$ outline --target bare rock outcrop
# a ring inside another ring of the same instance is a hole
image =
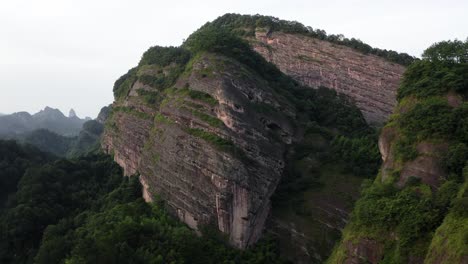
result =
[[[126,98],[114,103],[102,144],[106,152],[114,154],[114,158],[124,169],[126,175],[139,173],[144,190],[144,198],[150,202],[156,194],[165,200],[173,214],[192,228],[197,229],[205,225],[216,225],[221,232],[228,234],[231,243],[241,249],[258,241],[270,208],[270,199],[280,179],[285,163],[283,156],[287,145],[292,142],[294,130],[290,120],[295,110],[284,98],[277,96],[264,80],[242,65],[221,55],[205,54],[193,62],[191,71],[179,78],[174,87],[158,94],[164,98],[157,108],[144,102],[141,90],[157,93],[157,89],[137,81],[132,86]],[[151,73],[146,69],[144,74],[161,74],[156,71]]]
[[[257,30],[255,37],[251,42],[255,50],[268,60],[276,65],[281,71],[307,86],[314,87],[324,86],[335,90],[348,96],[353,99],[367,121],[371,124],[380,125],[384,123],[392,112],[396,104],[396,93],[405,67],[374,55],[366,55],[354,49],[298,34],[289,34],[281,32],[269,32]]]

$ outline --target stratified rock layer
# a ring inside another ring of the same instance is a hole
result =
[[[270,199],[280,179],[285,162],[283,156],[287,145],[292,142],[294,131],[289,120],[295,115],[293,108],[281,97],[277,96],[263,79],[240,64],[221,55],[205,54],[193,62],[191,70],[180,77],[174,88],[161,92],[162,102],[158,105],[152,105],[144,102],[141,90],[158,93],[157,89],[136,81],[125,99],[116,101],[101,145],[109,153],[113,153],[115,159],[124,169],[126,175],[140,174],[145,199],[151,201],[156,194],[166,201],[171,211],[192,228],[197,229],[204,225],[215,224],[221,232],[229,234],[230,242],[241,249],[255,242],[259,238],[270,208]],[[159,74],[147,69],[141,69],[139,74]]]
[[[374,55],[367,55],[348,47],[297,34],[288,34],[280,32],[269,33],[257,30],[255,40],[251,40],[254,49],[258,52],[267,60],[273,63],[283,72],[305,85],[312,87],[325,86],[347,95],[353,99],[368,123],[379,125],[385,122],[396,104],[396,92],[405,67]]]

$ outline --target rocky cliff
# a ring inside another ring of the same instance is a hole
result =
[[[140,180],[145,188],[144,196],[147,201],[152,201],[156,195],[165,200],[172,212],[191,227],[198,230],[207,225],[214,225],[222,232],[228,234],[230,242],[237,247],[244,248],[254,243],[259,238],[270,210],[270,199],[278,184],[288,161],[287,157],[292,145],[315,136],[315,130],[321,131],[325,146],[336,135],[341,133],[348,134],[367,127],[362,116],[346,98],[326,89],[315,90],[301,85],[280,72],[273,64],[267,62],[243,41],[232,34],[216,30],[202,30],[191,36],[183,48],[152,48],[145,53],[139,65],[118,80],[114,88],[116,100],[112,106],[101,145],[124,169],[126,175],[140,174]],[[342,221],[342,214],[335,214],[330,221]]]
[[[397,85],[403,67],[373,55],[367,55],[342,45],[331,44],[305,36],[285,33],[263,35],[255,28],[256,35],[245,35],[216,26],[216,20],[191,35],[182,47],[153,47],[144,54],[139,65],[117,80],[114,87],[115,100],[110,111],[101,145],[123,168],[126,175],[139,174],[146,201],[153,201],[157,195],[166,202],[170,211],[195,230],[202,231],[204,226],[214,226],[229,237],[231,244],[243,249],[258,240],[270,212],[270,200],[287,167],[299,166],[303,173],[289,173],[293,185],[301,185],[294,199],[310,199],[303,206],[301,201],[295,207],[304,206],[305,215],[290,221],[274,212],[272,232],[298,233],[301,239],[295,240],[300,246],[301,261],[321,263],[329,253],[347,219],[363,178],[354,173],[343,173],[344,160],[334,164],[330,159],[331,140],[338,136],[352,137],[372,134],[361,113],[353,104],[360,95],[349,98],[344,91],[340,94],[326,88],[312,89],[308,85],[329,85],[337,91],[346,84],[348,88],[359,86],[361,91]],[[327,65],[303,64],[285,60],[293,52],[283,44],[287,40],[303,46],[312,45],[307,52],[298,54],[301,62],[307,55],[319,58]],[[328,82],[343,71],[350,73],[349,68],[367,72],[360,81],[343,79]],[[367,107],[369,122],[382,122],[385,114],[376,108]],[[303,74],[316,77],[307,80],[283,68],[290,63],[304,70]],[[295,226],[303,228],[302,223],[311,219],[317,224],[311,230],[296,232]],[[305,67],[325,73],[323,79],[305,71]],[[316,173],[327,159],[329,169]],[[266,54],[262,48],[279,51],[273,54]],[[353,58],[358,60],[359,66],[351,66]],[[336,196],[333,190],[338,185],[340,194]],[[314,166],[298,165],[313,161]],[[282,72],[265,58],[277,64]],[[270,42],[273,36],[277,39],[276,44]],[[323,192],[316,191],[319,185]],[[342,59],[337,56],[349,56]]]
[[[392,113],[396,103],[396,92],[405,67],[388,61],[375,55],[365,54],[349,47],[335,44],[322,40],[298,34],[290,34],[278,31],[269,33],[259,29],[255,35],[255,39],[252,43],[255,50],[261,54],[264,58],[278,66],[281,71],[307,86],[312,87],[324,86],[335,90],[352,98],[368,122],[375,125],[382,125]]]
[[[416,59],[404,53],[373,48],[359,40],[353,38],[349,39],[341,35],[326,34],[324,30],[310,28],[294,21],[287,21],[272,17],[258,15],[252,16],[233,14],[227,14],[204,26],[208,27],[212,26],[221,29],[227,29],[249,41],[252,47],[268,61],[273,63],[284,73],[306,86],[316,88],[322,86],[335,90],[352,98],[364,116],[368,123],[379,126],[383,124],[392,112],[396,104],[396,92],[405,67]]]
[[[329,263],[468,263],[468,243],[461,238],[468,235],[468,225],[466,210],[467,198],[466,185],[468,173],[468,147],[466,123],[468,119],[467,96],[468,64],[464,62],[456,63],[454,59],[440,60],[440,56],[430,57],[426,51],[424,60],[411,65],[406,73],[398,92],[399,103],[394,114],[381,132],[379,146],[383,162],[380,173],[372,184],[368,185],[355,207],[352,219],[343,232],[343,239],[330,258]],[[442,43],[433,47],[443,46],[448,44]]]
[[[276,95],[266,82],[246,67],[232,59],[219,55],[206,53],[191,61],[191,69],[178,79],[172,88],[160,92],[150,85],[137,81],[132,85],[125,100],[117,101],[112,108],[112,129],[107,129],[102,144],[106,150],[113,153],[116,161],[123,167],[126,175],[140,173],[146,200],[151,202],[156,194],[164,199],[175,214],[192,228],[197,229],[204,225],[216,224],[221,232],[229,234],[230,240],[236,246],[244,248],[258,239],[270,207],[269,199],[278,184],[285,163],[283,155],[294,134],[294,129],[290,119],[295,116],[294,109],[283,98]],[[163,99],[159,105],[144,103],[141,94],[151,92],[158,93]],[[159,76],[157,66],[138,69],[137,77]]]

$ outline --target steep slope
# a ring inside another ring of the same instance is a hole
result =
[[[104,125],[94,120],[90,120],[83,124],[83,127],[78,136],[72,137],[63,136],[50,131],[46,129],[38,129],[16,138],[15,139],[23,143],[29,144],[34,146],[45,152],[53,154],[59,157],[65,157],[72,158],[91,153],[100,149],[100,138],[104,129]]]
[[[104,122],[106,121],[109,110],[109,107],[103,107],[101,110],[97,119],[86,121],[83,125],[77,136],[64,136],[51,131],[47,129],[39,129],[16,136],[12,138],[21,142],[32,145],[47,153],[51,153],[59,157],[75,158],[79,156],[86,155],[99,150],[100,148],[100,139],[103,133],[104,127]],[[76,115],[71,114],[69,119],[80,120]]]
[[[466,56],[468,49],[467,43],[449,41],[436,44],[424,52],[424,60],[412,64],[405,73],[399,92],[399,104],[395,113],[381,132],[379,146],[383,161],[381,170],[375,181],[365,189],[354,210],[352,220],[343,233],[343,239],[330,259],[328,263],[468,263],[468,245],[466,239],[468,235],[468,218],[466,214],[466,186],[468,167],[468,126],[468,66]]]
[[[363,114],[368,123],[375,125],[382,125],[391,113],[396,104],[396,92],[406,65],[412,62],[414,58],[406,54],[401,54],[391,51],[376,49],[358,40],[345,38],[341,35],[327,35],[325,31],[306,27],[298,22],[284,21],[276,18],[257,15],[251,16],[232,14],[227,14],[204,26],[223,29],[227,29],[247,39],[255,50],[267,60],[273,63],[283,72],[302,84],[311,87],[325,86],[351,97]]]
[[[24,173],[31,167],[37,166],[52,160],[52,157],[41,152],[36,148],[29,145],[20,146],[17,142],[11,140],[11,141],[0,140],[0,213],[2,212],[10,194],[16,192],[18,184]]]
[[[201,55],[191,62],[191,69],[176,83],[174,88],[165,90],[161,95],[164,99],[159,105],[159,109],[154,109],[157,104],[148,106],[137,93],[157,92],[157,90],[138,81],[131,87],[128,98],[122,102],[117,102],[113,105],[112,120],[115,130],[107,129],[103,142],[104,148],[113,152],[116,161],[122,165],[126,175],[140,173],[142,182],[145,187],[145,198],[150,202],[154,195],[159,195],[165,199],[180,219],[193,228],[212,223],[216,223],[220,231],[230,234],[230,240],[234,245],[243,248],[257,240],[269,210],[269,199],[279,181],[284,164],[283,154],[285,150],[285,145],[291,143],[294,131],[288,117],[294,116],[294,109],[280,97],[276,96],[270,87],[247,68],[233,60],[223,56],[208,53]],[[144,76],[156,72],[158,67],[139,69],[137,75]],[[260,114],[254,109],[263,108],[268,110]]]
[[[64,157],[70,148],[75,138],[62,136],[46,129],[38,129],[26,134],[23,138],[22,136],[19,141],[32,145],[38,148],[42,151],[54,154],[52,155],[60,156]]]
[[[268,33],[263,31],[257,31],[255,35],[254,49],[268,60],[278,66],[281,71],[307,86],[314,87],[325,86],[347,95],[353,99],[367,121],[375,125],[381,125],[392,112],[396,104],[396,91],[405,67],[395,63],[391,63],[375,55],[364,55],[360,52],[348,47],[338,45],[322,40],[300,35],[277,32]]]
[[[171,211],[192,228],[199,229],[206,225],[215,226],[229,237],[231,244],[241,248],[251,245],[259,238],[270,209],[270,199],[276,188],[286,165],[292,144],[311,138],[317,131],[321,131],[327,144],[337,135],[364,135],[368,129],[362,116],[344,97],[326,89],[315,90],[302,86],[282,73],[250,48],[248,44],[227,31],[207,29],[198,31],[189,38],[182,48],[170,48],[153,47],[144,54],[138,66],[117,80],[114,87],[115,100],[105,130],[102,146],[124,169],[125,175],[140,174],[146,201],[152,201],[155,195],[161,196],[167,203]]]

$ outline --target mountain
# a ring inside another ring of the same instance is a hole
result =
[[[28,133],[18,139],[19,141],[25,143],[35,146],[42,151],[50,153],[60,157],[67,157],[71,158],[81,156],[97,150],[99,147],[99,143],[100,137],[103,131],[103,125],[94,120],[90,120],[83,124],[83,128],[80,132],[78,136],[72,137],[68,137],[57,134],[46,129],[38,129]]]
[[[76,112],[75,113],[74,109],[70,109],[68,117],[71,118],[77,117]]]
[[[468,41],[445,41],[433,45],[424,52],[422,61],[415,62],[406,71],[398,92],[398,105],[394,113],[380,134],[379,147],[383,161],[380,172],[372,183],[368,183],[355,207],[352,219],[343,232],[343,238],[328,263],[399,263],[468,263],[468,220],[467,208],[468,202],[468,78]]]
[[[99,151],[99,142],[104,129],[104,124],[109,107],[103,107],[98,117],[100,121],[94,120],[89,120],[83,123],[82,128],[77,136],[66,136],[60,135],[47,129],[38,129],[15,138],[21,142],[29,144],[34,146],[45,152],[53,154],[59,157],[65,157],[72,158],[85,155]],[[75,120],[80,120],[77,116],[72,114],[69,118]]]
[[[102,108],[96,119],[99,123],[104,124],[106,121],[110,113],[111,109],[111,105],[110,105]]]
[[[46,108],[33,115],[26,112],[20,112],[0,117],[0,137],[8,137],[12,138],[39,129],[46,129],[60,135],[69,136],[74,136],[78,134],[85,120],[78,118],[76,115],[69,118],[64,115],[60,110],[47,107]]]
[[[351,97],[369,123],[379,126],[383,124],[391,113],[396,104],[396,92],[405,67],[416,59],[406,54],[373,48],[359,40],[353,38],[349,39],[341,35],[327,35],[325,31],[305,26],[297,22],[286,21],[275,18],[258,15],[253,16],[233,14],[227,14],[206,25],[201,29],[212,27],[224,29],[243,38],[249,42],[253,49],[263,56],[266,60],[273,63],[283,72],[302,84],[311,87],[317,87],[324,86]]]
[[[228,236],[231,244],[242,249],[256,243],[265,227],[272,233],[284,232],[290,235],[282,244],[305,261],[323,261],[330,252],[346,222],[354,200],[358,198],[360,185],[367,175],[376,173],[379,163],[377,143],[372,129],[362,115],[381,108],[371,101],[368,108],[354,106],[355,99],[321,86],[329,84],[326,72],[331,72],[331,68],[344,69],[347,75],[332,88],[339,91],[343,84],[354,91],[367,91],[353,97],[358,98],[388,89],[397,90],[399,78],[405,67],[383,56],[365,54],[360,50],[307,35],[302,35],[294,41],[294,45],[309,45],[310,49],[320,50],[321,67],[317,68],[303,63],[320,82],[304,82],[280,66],[297,63],[299,54],[289,54],[292,60],[281,63],[273,59],[267,62],[265,54],[254,52],[258,44],[272,50],[292,52],[287,45],[271,47],[225,24],[217,25],[228,15],[206,25],[190,36],[181,47],[153,47],[144,53],[139,65],[117,80],[114,86],[115,97],[102,140],[102,147],[123,167],[125,175],[140,174],[146,201],[153,201],[155,194],[165,200],[171,213],[194,229],[210,224]],[[274,25],[255,28],[254,37],[266,30],[271,37],[281,33],[282,38],[291,39],[299,34],[284,32],[280,28],[274,33],[276,23],[285,23],[268,17],[252,17],[270,21]],[[374,119],[367,115],[369,123],[383,122],[388,114],[388,108]],[[292,236],[296,224],[305,229],[302,237]],[[348,156],[337,158],[342,146],[348,146]],[[349,77],[350,70],[361,71],[363,78]],[[347,55],[346,59],[335,59],[335,53]],[[277,189],[273,211],[270,199]],[[395,93],[388,93],[391,99],[396,100]],[[341,196],[333,192],[333,188],[339,189]],[[284,212],[295,218],[286,219]],[[315,210],[330,212],[318,214]],[[274,223],[265,223],[268,218]],[[322,77],[315,72],[322,72]]]
[[[75,139],[74,137],[67,137],[57,134],[46,129],[38,129],[31,132],[26,133],[24,137],[22,137],[19,141],[32,145],[36,147],[42,151],[50,153],[59,156],[63,157],[67,155],[67,153],[71,147],[72,143]]]

